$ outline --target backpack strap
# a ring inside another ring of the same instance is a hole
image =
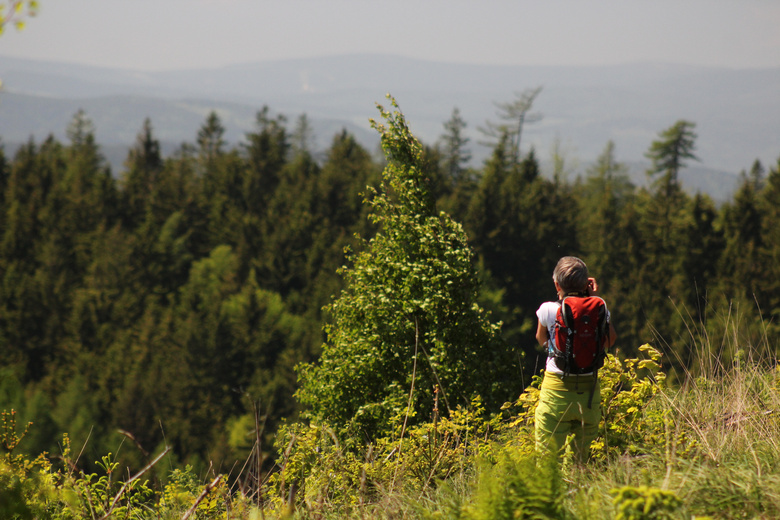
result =
[[[564,325],[567,329],[566,342],[562,349],[560,345],[558,346],[563,353],[564,367],[558,367],[563,369],[564,377],[570,375],[571,370],[570,363],[572,356],[574,336],[575,331],[572,326],[573,318],[571,307],[566,306],[566,299],[570,296],[566,296],[561,301],[561,315]]]

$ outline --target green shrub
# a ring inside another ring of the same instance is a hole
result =
[[[560,519],[565,518],[564,502],[565,488],[560,472],[558,461],[553,457],[541,457],[528,450],[519,450],[510,448],[500,452],[496,464],[484,464],[478,469],[473,501],[465,509],[465,518],[480,520]]]
[[[691,443],[682,431],[669,432],[673,427],[669,408],[665,408],[664,403],[658,401],[658,397],[665,387],[666,374],[661,370],[660,360],[663,354],[649,345],[638,347],[648,357],[644,359],[631,358],[622,360],[611,354],[607,356],[604,366],[600,369],[602,417],[599,436],[591,446],[592,457],[601,461],[624,454],[637,455],[659,450],[663,453],[672,442],[680,449],[690,449]],[[516,426],[524,425],[533,426],[535,410],[539,400],[542,376],[534,376],[531,383],[512,406],[505,404],[505,408],[519,407],[518,413],[511,425]]]
[[[627,486],[622,488],[611,490],[617,511],[615,520],[671,520],[677,518],[683,519],[680,511],[683,505],[683,501],[672,492],[646,486],[634,487]]]
[[[327,309],[331,319],[325,328],[327,336],[319,362],[299,366],[300,388],[296,396],[308,409],[309,417],[328,420],[342,439],[353,432],[372,440],[389,435],[401,416],[411,424],[423,423],[438,399],[443,416],[479,395],[483,398],[487,409],[495,412],[512,395],[521,371],[515,351],[500,338],[500,325],[489,322],[488,315],[478,302],[479,279],[474,266],[474,255],[462,226],[436,208],[423,156],[423,147],[411,133],[394,100],[392,113],[379,107],[384,123],[375,123],[388,161],[380,190],[372,190],[368,201],[378,230],[375,236],[362,244],[359,252],[350,255],[351,266],[342,268],[346,287]]]

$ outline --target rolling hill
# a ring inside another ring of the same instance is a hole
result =
[[[681,118],[697,123],[697,154],[701,160],[682,177],[688,189],[705,191],[720,199],[728,195],[740,170],[748,169],[756,158],[768,166],[780,157],[780,69],[721,69],[658,64],[632,64],[604,67],[530,67],[436,63],[385,55],[349,55],[310,59],[287,60],[194,70],[136,71],[14,59],[0,56],[0,76],[5,87],[0,94],[0,135],[8,148],[32,137],[39,141],[51,133],[63,139],[68,122],[76,111],[83,108],[95,124],[97,136],[115,170],[120,169],[123,151],[132,144],[145,118],[150,117],[157,136],[169,151],[182,142],[192,142],[209,111],[216,110],[226,129],[225,139],[234,144],[242,141],[244,133],[253,129],[256,112],[266,104],[272,112],[286,114],[291,125],[304,112],[314,128],[316,149],[327,149],[333,134],[345,127],[371,150],[378,141],[367,120],[376,115],[375,104],[391,93],[398,101],[418,138],[432,144],[438,139],[455,106],[465,119],[474,163],[479,165],[489,152],[477,128],[496,116],[495,102],[508,101],[527,88],[544,87],[533,108],[543,119],[524,128],[524,146],[534,146],[543,163],[556,145],[574,171],[580,171],[599,154],[610,139],[616,144],[617,159],[643,169],[644,153],[660,132]]]

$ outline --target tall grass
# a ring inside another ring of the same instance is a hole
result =
[[[679,383],[673,387],[665,388],[654,397],[645,412],[659,414],[665,418],[664,446],[646,446],[642,455],[616,457],[601,464],[572,467],[568,477],[571,487],[567,507],[573,518],[612,519],[615,513],[611,506],[615,490],[629,486],[649,486],[673,492],[684,504],[671,518],[780,518],[780,371],[774,346],[770,344],[766,334],[743,333],[738,329],[744,321],[730,313],[720,323],[718,334],[707,334],[703,326],[690,330],[693,365],[684,367],[673,379]],[[754,342],[745,343],[746,337],[751,337]]]
[[[505,518],[638,519],[761,519],[780,518],[780,367],[766,334],[739,334],[740,320],[722,321],[719,332],[707,334],[704,327],[690,328],[690,359],[694,363],[668,379],[676,382],[667,386],[662,383],[651,397],[635,406],[640,407],[640,438],[631,437],[631,448],[580,465],[564,457],[559,463],[560,471],[551,471],[529,451],[533,425],[511,418],[507,423],[512,425],[482,445],[490,448],[460,452],[459,470],[443,480],[426,481],[423,485],[388,486],[376,481],[372,487],[379,492],[356,508],[346,509],[334,503],[317,511],[299,507],[294,518],[394,518],[459,519]],[[627,388],[613,388],[614,393],[627,392]],[[746,335],[759,341],[747,344]],[[641,363],[635,363],[632,369],[641,370]]]
[[[279,470],[266,481],[251,479],[239,491],[218,479],[203,486],[190,474],[175,475],[161,493],[140,486],[142,492],[124,493],[125,485],[109,493],[103,484],[111,475],[70,477],[70,473],[55,472],[43,458],[30,461],[12,452],[20,439],[16,425],[4,412],[0,433],[0,517],[9,511],[46,512],[41,518],[81,518],[76,511],[93,511],[95,505],[118,504],[119,496],[132,518],[271,519],[436,519],[441,520],[524,519],[765,519],[780,518],[780,367],[767,334],[740,331],[743,321],[729,315],[716,326],[689,328],[691,364],[669,379],[659,369],[656,349],[640,347],[650,360],[610,359],[602,371],[606,421],[589,463],[577,463],[568,453],[552,460],[534,453],[532,413],[539,391],[532,386],[501,415],[486,419],[478,399],[469,410],[458,409],[449,417],[436,417],[433,422],[399,430],[398,434],[363,445],[359,439],[339,440],[327,425],[295,423],[282,430],[277,441]],[[74,506],[72,496],[82,497]]]

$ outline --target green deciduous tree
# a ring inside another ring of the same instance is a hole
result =
[[[382,186],[370,201],[379,232],[353,258],[353,266],[344,270],[346,288],[329,308],[332,319],[326,327],[328,337],[319,363],[302,367],[299,397],[314,416],[324,419],[339,429],[353,427],[353,432],[370,436],[389,432],[402,423],[405,416],[416,423],[432,412],[438,394],[441,410],[453,410],[480,394],[493,411],[508,397],[518,391],[516,354],[500,341],[497,327],[491,324],[476,302],[478,283],[472,264],[472,255],[462,228],[448,216],[437,212],[421,167],[422,147],[410,132],[400,111],[388,112],[379,107],[386,124],[376,123],[388,161]]]

